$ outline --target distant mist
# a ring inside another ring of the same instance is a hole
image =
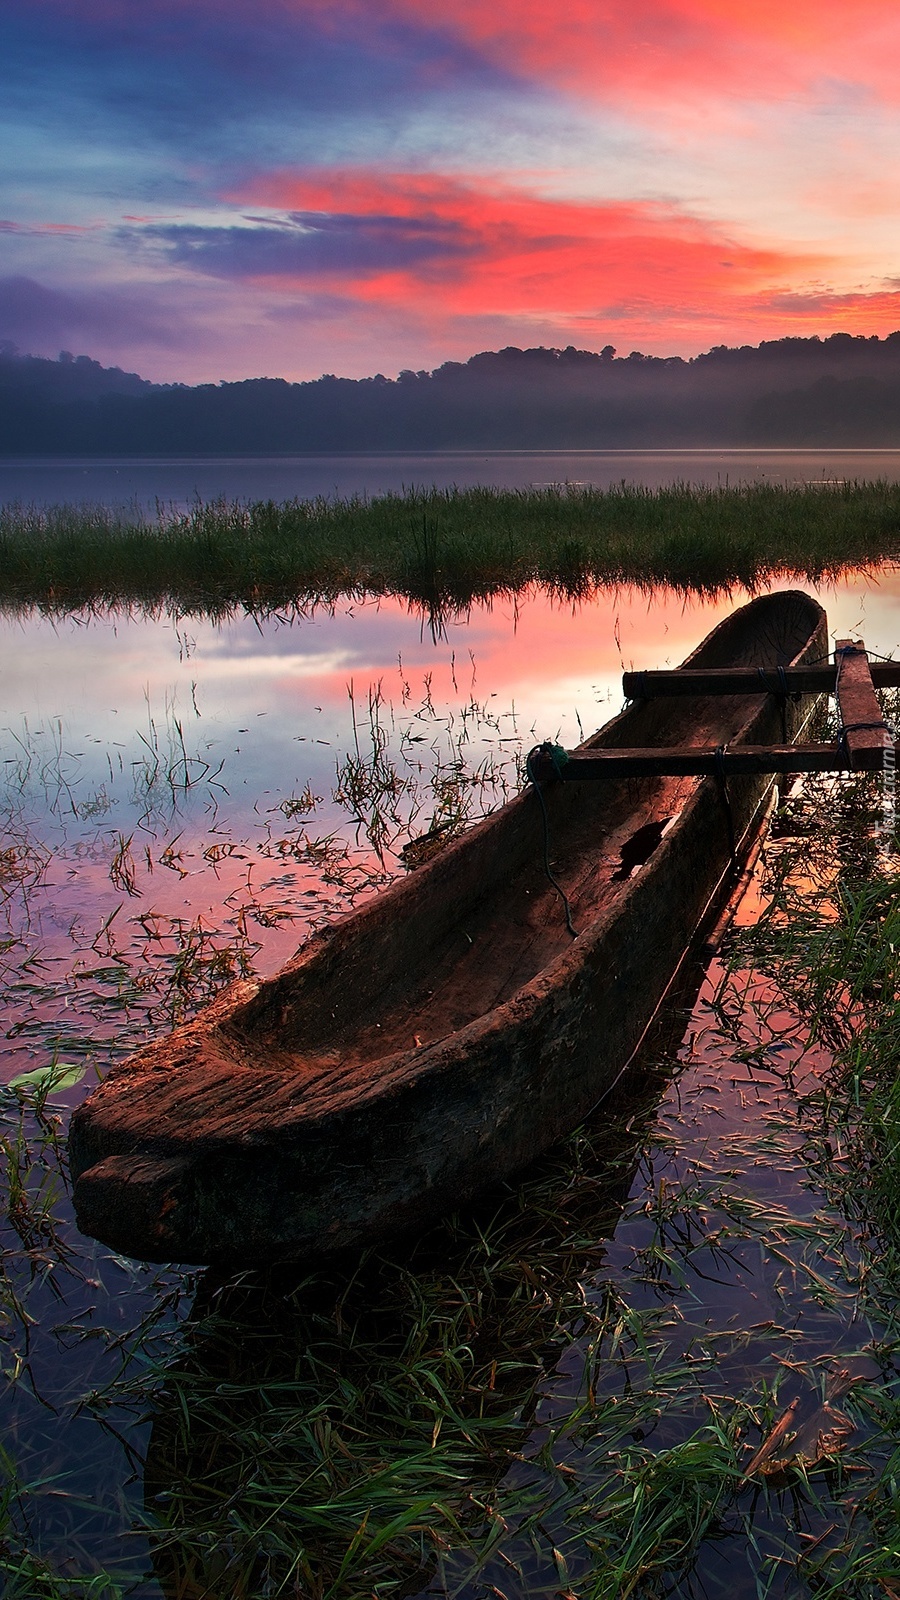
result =
[[[0,346],[0,455],[116,456],[272,455],[373,450],[505,449],[768,445],[900,446],[900,331],[883,339],[839,333],[826,338],[790,338],[737,348],[720,346],[690,360],[601,351],[508,348],[426,371],[356,380],[327,375],[303,384],[268,378],[193,387],[152,384],[133,374],[64,352],[56,362],[19,353],[13,346]]]

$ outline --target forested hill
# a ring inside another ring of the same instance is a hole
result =
[[[883,338],[836,334],[824,339],[786,339],[737,348],[720,346],[690,360],[601,351],[508,348],[421,372],[354,380],[327,375],[303,384],[268,378],[193,387],[150,384],[138,376],[63,352],[58,362],[20,354],[11,347],[0,347],[0,455],[220,455],[382,450],[750,445],[900,445],[900,331]]]

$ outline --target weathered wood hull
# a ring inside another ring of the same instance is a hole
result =
[[[79,1227],[124,1253],[155,1260],[256,1263],[318,1255],[422,1224],[525,1165],[583,1118],[610,1088],[631,1058],[694,936],[729,881],[732,831],[741,854],[757,833],[771,777],[752,774],[729,782],[730,819],[716,780],[657,777],[555,786],[546,791],[554,869],[571,900],[577,939],[566,933],[560,902],[544,878],[539,798],[528,791],[356,913],[313,937],[274,979],[234,984],[190,1024],[115,1068],[73,1116],[69,1145]],[[583,747],[779,741],[796,737],[810,711],[810,696],[780,704],[772,694],[636,703]],[[828,649],[824,612],[809,596],[791,592],[754,601],[721,623],[685,665],[775,667],[820,659]],[[636,835],[654,845],[646,861],[634,860]]]

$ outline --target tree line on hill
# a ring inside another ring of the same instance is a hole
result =
[[[618,355],[611,345],[600,351],[511,347],[425,371],[353,380],[329,375],[301,384],[267,378],[195,386],[154,384],[137,376],[64,351],[56,361],[19,353],[12,345],[0,346],[0,454],[98,456],[279,454],[457,449],[632,448],[703,446],[900,445],[900,331],[883,339],[839,333],[826,338],[789,338],[736,348],[718,346],[694,358]]]

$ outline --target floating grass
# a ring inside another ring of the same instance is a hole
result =
[[[585,598],[603,584],[667,585],[686,593],[718,593],[738,583],[751,589],[788,574],[820,581],[852,568],[878,566],[900,555],[900,486],[882,481],[781,487],[764,484],[715,489],[680,485],[653,490],[627,486],[604,490],[571,486],[510,490],[488,488],[415,490],[368,499],[197,503],[184,512],[159,508],[154,518],[95,507],[37,509],[11,505],[0,510],[0,604],[55,613],[74,608],[133,606],[226,614],[237,607],[259,613],[332,603],[342,596],[399,595],[433,615],[536,583],[568,598]]]

